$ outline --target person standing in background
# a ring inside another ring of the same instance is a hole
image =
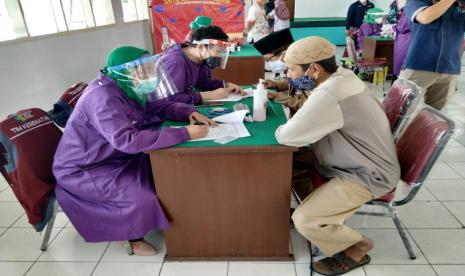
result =
[[[363,24],[363,20],[365,15],[368,10],[374,8],[375,6],[374,4],[367,0],[360,0],[356,2],[350,5],[350,6],[347,13],[346,24],[346,36],[350,36],[359,29],[362,24]]]
[[[455,91],[455,80],[461,71],[460,50],[463,40],[463,34],[465,30],[465,14],[455,0],[408,0],[405,7],[405,16],[410,22],[410,26],[412,34],[411,41],[404,63],[405,69],[400,74],[400,76],[410,80],[427,91],[424,94],[425,103],[440,111],[447,102],[448,96]]]
[[[259,40],[264,37],[270,33],[267,22],[264,8],[265,0],[256,0],[253,4],[249,9],[246,23],[247,43],[251,44]]]
[[[268,14],[270,14],[273,10],[274,12],[275,7],[274,0],[268,0],[268,1],[265,5],[264,10],[265,8],[265,13],[268,23],[268,24],[270,31],[272,31],[274,26],[275,20],[274,16]]]
[[[274,11],[273,11],[268,15],[270,16],[274,16],[274,25],[272,29],[273,32],[279,31],[281,30],[290,28],[290,22],[289,17],[290,19],[289,11],[284,0],[276,0],[274,3],[275,7]]]
[[[404,12],[404,7],[407,0],[397,0],[396,5],[398,12],[398,17],[396,21],[397,23],[394,27],[395,34],[394,47],[393,82],[395,81],[400,73],[402,69],[405,57],[407,53],[410,42],[411,36],[410,27],[410,23]]]

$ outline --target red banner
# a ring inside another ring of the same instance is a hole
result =
[[[198,16],[207,16],[212,18],[212,24],[220,27],[232,38],[243,39],[244,21],[244,0],[152,0],[152,21],[154,40],[157,52],[161,52],[161,46],[163,42],[172,39],[178,43],[183,42],[190,30],[189,24]]]

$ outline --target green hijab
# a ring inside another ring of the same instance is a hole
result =
[[[139,105],[144,106],[147,100],[147,97],[139,97],[128,84],[128,81],[132,81],[128,78],[124,79],[126,78],[118,74],[108,70],[108,67],[116,66],[124,64],[128,62],[133,61],[140,58],[149,52],[146,50],[130,46],[124,46],[113,49],[107,56],[105,68],[101,71],[109,77],[115,80],[117,84],[124,94],[129,98],[137,102]]]
[[[382,9],[378,8],[373,8],[368,10],[367,10],[366,14],[364,18],[364,22],[368,23],[369,24],[378,24],[376,21],[376,19],[380,17],[380,16],[375,13],[380,13],[384,12]]]

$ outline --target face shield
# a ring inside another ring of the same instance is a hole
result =
[[[196,45],[206,45],[206,51],[208,52],[207,56],[204,61],[209,67],[213,69],[216,68],[225,69],[227,62],[229,54],[228,47],[232,44],[219,40],[208,39],[204,39],[200,41],[193,41],[192,43]]]
[[[140,103],[153,102],[170,96],[175,94],[176,90],[169,76],[165,70],[159,55],[154,55],[152,56],[144,56],[136,60],[120,65],[106,68],[108,71],[117,82],[124,92],[129,93],[133,93],[137,98]]]

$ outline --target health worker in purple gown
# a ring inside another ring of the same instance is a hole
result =
[[[166,148],[191,139],[201,138],[208,134],[208,126],[216,124],[197,112],[192,105],[166,102],[161,99],[175,94],[175,89],[159,57],[150,55],[144,50],[129,46],[113,49],[108,56],[106,66],[95,80],[89,84],[76,106],[67,124],[55,155],[53,170],[57,183],[55,190],[57,201],[79,233],[88,242],[119,241],[128,241],[136,255],[156,255],[156,248],[142,238],[153,228],[164,229],[170,226],[156,195],[149,161],[144,151]],[[205,125],[190,125],[178,128],[159,127],[163,120],[201,122]]]
[[[184,44],[178,44],[167,50],[166,54],[161,56],[165,66],[165,69],[171,77],[178,91],[175,95],[168,97],[167,101],[179,102],[198,105],[209,100],[217,100],[227,98],[230,93],[244,93],[240,86],[220,80],[212,79],[211,73],[212,69],[217,68],[225,69],[229,53],[227,48],[229,44],[227,42],[228,36],[219,26],[206,26],[200,27],[192,33],[188,42]],[[205,91],[206,92],[195,92],[194,89]]]
[[[358,45],[359,49],[363,49],[363,41],[364,37],[373,36],[380,36],[383,18],[379,15],[384,12],[382,9],[376,8],[372,8],[367,11],[367,13],[364,18],[364,22],[360,27],[357,35]]]

